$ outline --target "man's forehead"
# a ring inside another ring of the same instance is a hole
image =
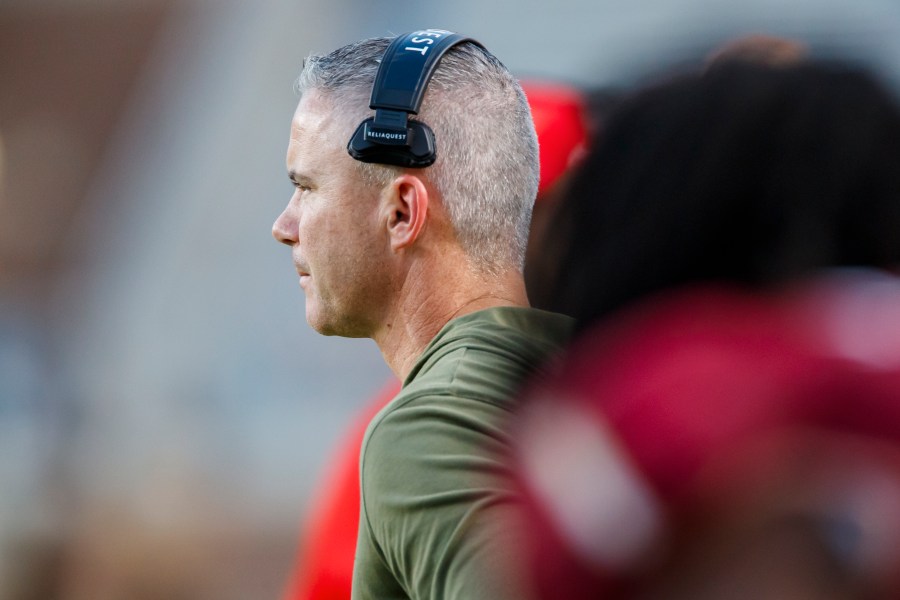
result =
[[[288,161],[298,158],[305,151],[314,151],[320,153],[336,148],[342,148],[346,141],[340,139],[340,129],[335,127],[336,117],[330,102],[314,90],[303,94],[298,104],[292,119],[288,149]]]
[[[315,178],[327,171],[348,168],[355,162],[346,151],[347,142],[352,131],[348,132],[345,120],[329,95],[316,90],[304,92],[297,106],[292,120],[286,162],[288,172],[299,178]]]
[[[310,92],[302,96],[294,112],[291,125],[291,138],[308,134],[314,134],[326,129],[332,119],[330,108],[317,92]]]

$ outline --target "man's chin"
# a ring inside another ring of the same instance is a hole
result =
[[[307,310],[306,316],[308,325],[315,331],[321,335],[328,336],[336,336],[350,338],[366,338],[371,335],[361,327],[355,326],[351,323],[344,321],[323,318],[314,311]]]
[[[341,334],[337,329],[327,326],[317,325],[310,323],[310,325],[314,331],[321,335],[326,336],[335,336],[346,337]]]
[[[313,311],[310,311],[307,307],[306,318],[308,324],[313,330],[322,335],[329,336],[338,335],[334,327],[327,320],[323,319]]]

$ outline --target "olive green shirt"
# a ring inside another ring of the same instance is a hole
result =
[[[360,524],[353,578],[352,599],[424,599],[497,600],[527,597],[524,575],[510,568],[508,558],[523,531],[515,525],[514,497],[504,456],[509,444],[505,426],[515,405],[517,386],[568,339],[572,325],[569,317],[529,308],[505,307],[481,310],[450,321],[429,344],[407,378],[400,393],[370,423],[363,443],[360,462],[361,492]]]

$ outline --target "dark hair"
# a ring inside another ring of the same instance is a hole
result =
[[[781,283],[826,267],[862,265],[888,268],[900,266],[900,112],[891,94],[867,72],[838,64],[806,63],[780,69],[748,64],[724,64],[704,74],[684,77],[638,93],[618,106],[574,178],[556,223],[560,239],[567,239],[556,283],[557,309],[574,315],[583,326],[641,297],[676,286],[705,281],[724,281],[758,287]]]

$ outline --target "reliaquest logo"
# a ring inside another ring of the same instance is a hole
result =
[[[374,139],[386,141],[394,141],[405,142],[407,138],[407,134],[404,132],[387,131],[367,128],[365,137],[368,139]]]

